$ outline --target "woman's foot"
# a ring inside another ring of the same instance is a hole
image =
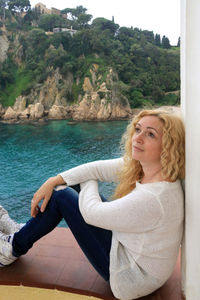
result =
[[[3,267],[12,263],[18,258],[14,256],[13,256],[12,252],[13,250],[12,243],[13,235],[7,235],[0,231],[0,267]]]
[[[5,233],[6,234],[14,234],[14,233],[19,231],[25,224],[19,224],[15,222],[15,221],[10,218],[6,210],[3,211],[5,211],[4,215],[3,213],[0,219],[0,228],[1,232]]]

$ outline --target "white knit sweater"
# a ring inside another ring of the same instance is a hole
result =
[[[139,298],[152,292],[161,286],[170,276],[174,268],[178,254],[183,232],[183,220],[184,216],[183,201],[184,198],[182,188],[179,180],[173,183],[165,182],[160,182],[143,184],[137,183],[135,189],[127,195],[119,199],[108,202],[102,202],[98,192],[98,185],[97,180],[109,182],[117,182],[117,171],[123,166],[123,158],[110,160],[98,161],[82,165],[69,170],[60,174],[68,185],[72,185],[81,183],[81,192],[79,198],[79,205],[82,216],[88,224],[111,230],[113,231],[110,255],[110,283],[112,291],[116,298],[126,300]]]

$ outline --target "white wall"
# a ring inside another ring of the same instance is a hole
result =
[[[182,109],[184,114],[186,127],[186,180],[185,231],[185,241],[183,247],[183,258],[182,262],[183,282],[183,289],[187,300],[200,300],[200,0],[181,0],[181,77]]]

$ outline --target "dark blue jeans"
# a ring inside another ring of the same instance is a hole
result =
[[[33,245],[36,241],[54,229],[63,218],[64,218],[82,250],[85,254],[90,262],[100,275],[107,281],[109,280],[109,257],[111,245],[112,233],[111,231],[90,225],[85,222],[79,210],[78,201],[78,192],[68,186],[66,189],[58,191],[54,191],[44,213],[39,212],[36,218],[31,218],[21,230],[17,233],[15,233],[13,240],[13,255],[18,256],[25,254]]]

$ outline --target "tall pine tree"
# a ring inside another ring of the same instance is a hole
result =
[[[161,41],[160,34],[156,34],[155,37],[155,45],[159,47],[161,46]]]
[[[170,49],[171,47],[170,43],[168,38],[164,35],[162,39],[162,47],[165,49]]]

